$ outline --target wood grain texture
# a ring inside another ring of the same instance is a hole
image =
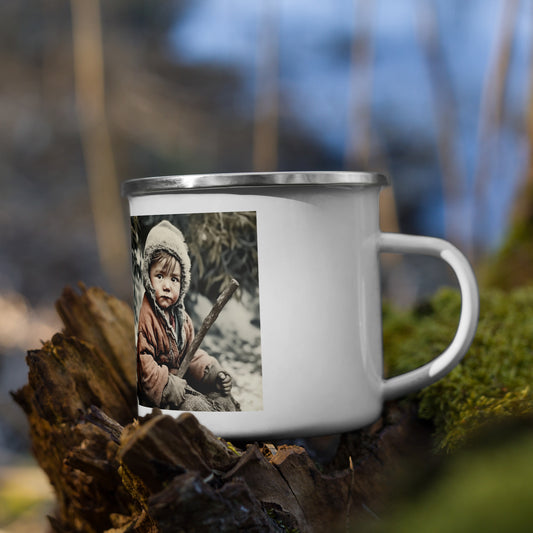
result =
[[[200,424],[193,414],[184,414],[176,419],[157,411],[141,419],[136,418],[136,375],[133,314],[128,306],[99,289],[80,286],[79,290],[65,289],[56,306],[66,328],[38,349],[28,352],[28,383],[13,395],[28,417],[34,455],[54,486],[58,508],[50,521],[52,531],[115,532],[273,531],[346,531],[346,527],[383,505],[395,463],[418,443],[428,442],[429,430],[421,426],[412,412],[395,404],[389,405],[383,418],[371,427],[355,432],[333,438],[336,454],[319,465],[304,447],[293,444],[242,442],[231,444],[216,436]],[[315,440],[297,441],[312,446]]]

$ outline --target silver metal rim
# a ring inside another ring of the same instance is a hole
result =
[[[390,184],[389,180],[384,174],[369,172],[314,171],[310,172],[284,172],[262,173],[230,173],[165,176],[133,179],[126,181],[122,184],[122,196],[134,196],[175,192],[190,192],[197,189],[202,190],[212,190],[232,188],[244,189],[249,188],[295,186],[385,186]]]

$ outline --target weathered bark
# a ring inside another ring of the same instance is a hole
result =
[[[66,327],[40,349],[28,353],[29,383],[12,395],[28,416],[34,454],[51,481],[57,497],[57,512],[49,521],[54,531],[112,532],[201,531],[285,531],[290,528],[309,532],[345,530],[348,523],[379,509],[385,500],[393,466],[413,447],[410,430],[415,429],[416,440],[427,450],[427,431],[408,410],[391,405],[383,419],[369,428],[343,435],[335,459],[318,467],[303,447],[293,445],[238,443],[239,448],[218,438],[200,424],[191,413],[177,419],[157,413],[137,421],[135,393],[135,355],[132,312],[129,307],[98,289],[81,287],[81,294],[67,288],[56,305]]]

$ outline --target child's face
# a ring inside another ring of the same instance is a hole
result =
[[[155,298],[157,303],[162,309],[166,310],[176,303],[180,295],[181,281],[181,267],[178,261],[174,260],[170,264],[162,260],[153,263],[150,268],[150,280],[155,292]]]

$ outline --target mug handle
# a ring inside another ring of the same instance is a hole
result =
[[[464,356],[473,340],[476,331],[479,314],[479,295],[476,280],[470,264],[462,253],[450,243],[441,239],[429,237],[389,233],[381,233],[378,238],[378,252],[409,253],[421,254],[439,257],[451,266],[458,280],[462,299],[459,323],[454,339],[444,352],[428,363],[416,369],[392,378],[383,380],[383,394],[384,400],[390,400],[418,390],[439,380],[456,366]]]

